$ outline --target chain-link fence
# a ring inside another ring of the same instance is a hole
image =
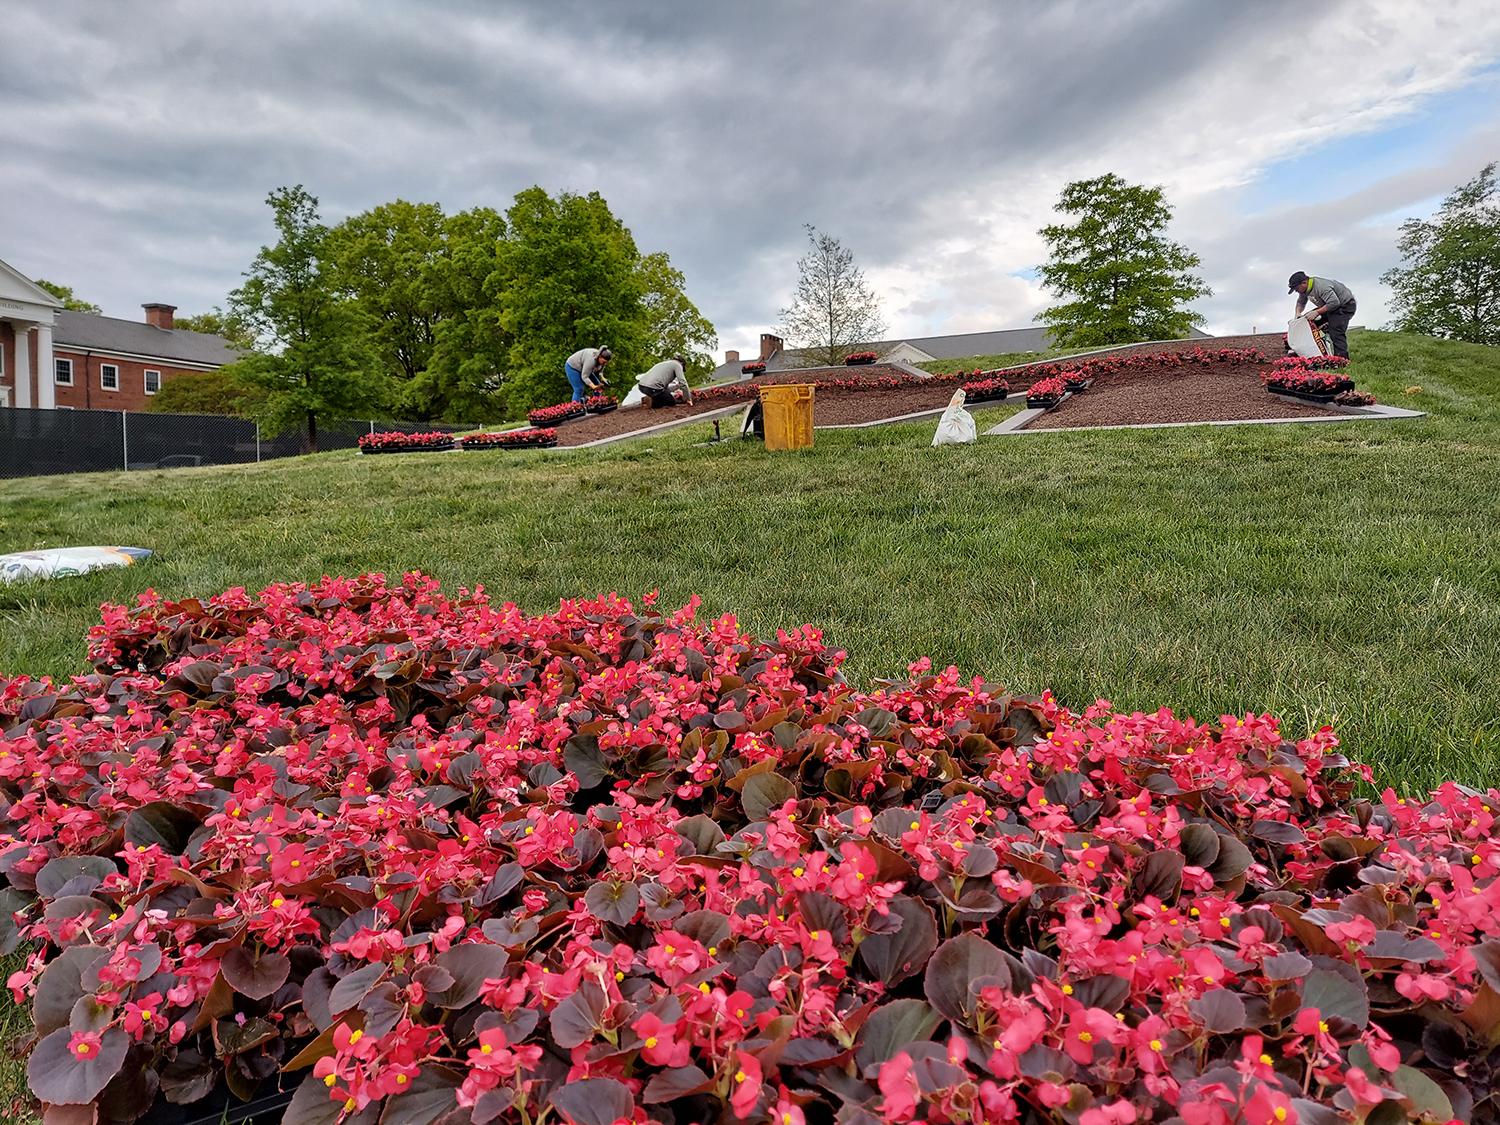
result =
[[[292,433],[270,438],[251,420],[225,416],[120,412],[116,411],[0,408],[0,478],[100,471],[139,470],[253,462],[296,455],[305,451],[305,435]],[[454,432],[474,428],[447,425],[392,423],[369,420],[318,422],[318,450],[353,449],[362,435],[383,431],[418,432],[434,431]]]

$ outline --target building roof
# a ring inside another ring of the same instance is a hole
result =
[[[146,323],[61,309],[55,315],[54,346],[124,355],[130,355],[216,367],[235,361],[240,354],[230,343],[219,336],[180,329],[161,329]]]
[[[934,359],[946,359],[1045,351],[1051,347],[1049,330],[1042,326],[940,336],[895,338],[859,346],[861,350],[871,350],[884,355],[901,344],[907,344]],[[774,354],[767,362],[767,372],[787,370],[803,366],[802,360],[811,349],[784,349]],[[742,363],[757,362],[757,352],[745,353],[739,362],[719,364],[712,375],[715,381],[740,378],[739,368]],[[1192,329],[1187,339],[1208,339],[1207,333]]]

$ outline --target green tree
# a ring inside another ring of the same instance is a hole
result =
[[[317,200],[299,185],[275,190],[267,197],[280,238],[275,245],[263,247],[246,273],[246,282],[229,296],[231,314],[248,324],[262,349],[226,369],[233,376],[267,392],[258,416],[273,434],[303,427],[308,451],[316,451],[318,417],[348,418],[382,409],[386,399],[385,381],[370,357],[359,310],[338,294],[325,252],[327,229],[318,219]]]
[[[338,289],[357,306],[369,328],[368,339],[372,352],[400,396],[394,405],[399,414],[427,420],[441,405],[426,395],[412,395],[414,381],[429,367],[439,322],[452,311],[438,300],[443,291],[433,275],[443,255],[447,226],[441,206],[430,203],[412,203],[397,199],[347,219],[329,232],[326,250]]]
[[[561,192],[555,199],[538,186],[521,192],[507,213],[509,236],[503,257],[500,327],[511,339],[504,385],[505,404],[512,410],[561,401],[571,393],[563,368],[567,356],[582,346],[609,346],[614,354],[611,370],[629,373],[641,370],[649,349],[644,312],[645,287],[639,267],[640,256],[633,237],[596,191],[584,196]]]
[[[1201,260],[1184,246],[1169,240],[1164,233],[1173,215],[1161,188],[1129,184],[1116,174],[1107,175],[1066,185],[1054,209],[1073,218],[1072,223],[1048,225],[1039,232],[1049,246],[1050,259],[1038,269],[1045,286],[1065,301],[1046,310],[1035,318],[1051,327],[1054,346],[1097,346],[1183,337],[1204,318],[1186,308],[1187,303],[1212,292],[1194,272]]]
[[[657,252],[641,257],[639,268],[644,293],[642,299],[649,359],[655,360],[674,355],[683,356],[687,375],[691,381],[705,376],[715,368],[714,355],[718,340],[713,326],[686,295],[684,275],[672,265],[666,252]]]
[[[262,411],[267,394],[263,387],[247,384],[239,380],[227,369],[197,374],[179,375],[164,382],[157,394],[151,398],[148,410],[155,413],[177,413],[227,415],[242,417],[255,417]]]
[[[1492,346],[1500,344],[1500,190],[1496,183],[1496,164],[1492,162],[1448,196],[1432,220],[1409,219],[1402,225],[1398,248],[1406,265],[1388,270],[1381,281],[1393,288],[1394,329]]]
[[[75,296],[72,288],[42,279],[36,279],[34,284],[49,293],[60,301],[65,309],[99,315],[101,311],[100,307]]]
[[[447,218],[442,254],[428,273],[433,302],[448,311],[435,325],[433,345],[427,368],[415,376],[404,397],[412,409],[426,412],[424,416],[477,423],[506,416],[501,390],[513,340],[502,324],[501,296],[505,286],[506,220],[492,208],[478,207]]]
[[[790,345],[808,348],[814,361],[824,365],[838,365],[851,347],[876,341],[885,331],[878,299],[854,261],[853,253],[834,238],[808,224],[805,228],[811,247],[798,262],[798,286],[791,305],[780,310],[780,331]]]
[[[255,345],[254,333],[247,324],[216,307],[212,312],[174,316],[174,328],[219,336],[241,351],[251,350]]]

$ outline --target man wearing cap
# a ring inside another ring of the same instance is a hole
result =
[[[608,347],[580,349],[571,355],[565,363],[565,372],[573,392],[572,401],[581,402],[591,393],[596,393],[604,388],[602,373],[612,354]]]
[[[1312,277],[1298,270],[1289,277],[1289,293],[1298,293],[1295,317],[1306,316],[1309,321],[1318,324],[1328,338],[1335,355],[1345,358],[1349,357],[1346,330],[1356,310],[1356,301],[1350,289],[1340,282],[1326,278]],[[1314,307],[1303,313],[1310,300]]]
[[[682,356],[674,356],[655,365],[639,377],[637,385],[642,394],[649,402],[652,408],[669,407],[680,403],[692,405],[692,395],[686,379]]]

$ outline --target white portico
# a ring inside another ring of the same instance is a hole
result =
[[[56,313],[62,303],[4,262],[0,260],[0,407],[23,407],[50,408],[55,406],[53,331]]]

